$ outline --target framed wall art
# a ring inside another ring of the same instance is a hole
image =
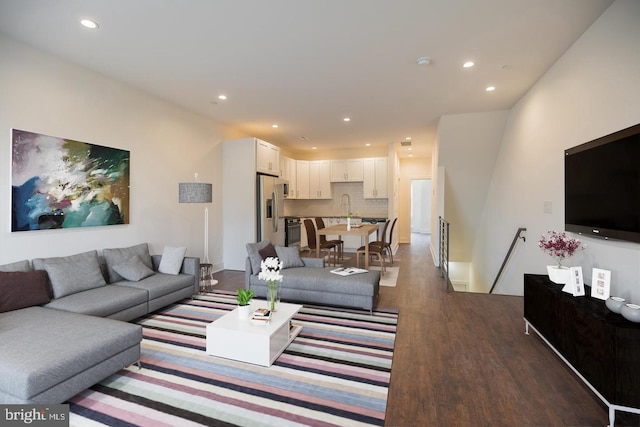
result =
[[[14,129],[12,133],[12,171],[11,175],[12,195],[12,232],[51,229],[129,224],[130,156],[129,151]]]

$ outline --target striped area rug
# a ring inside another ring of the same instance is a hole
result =
[[[390,311],[363,312],[305,305],[292,321],[303,326],[301,333],[270,368],[205,355],[205,325],[235,308],[235,296],[224,293],[208,293],[166,308],[138,320],[143,327],[142,360],[143,369],[132,366],[115,374],[70,400],[70,425],[75,426],[217,426],[355,426],[384,425],[387,397],[398,314]]]

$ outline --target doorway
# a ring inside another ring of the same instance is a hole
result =
[[[411,179],[411,218],[410,227],[411,233],[431,234],[431,208],[432,186],[432,179]]]

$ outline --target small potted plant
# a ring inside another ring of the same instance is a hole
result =
[[[238,303],[238,313],[240,318],[247,319],[250,317],[251,311],[251,307],[249,304],[254,295],[254,290],[250,288],[248,289],[238,289],[236,298]]]
[[[577,250],[583,250],[586,246],[579,240],[574,238],[568,237],[565,232],[550,231],[542,236],[538,243],[539,248],[544,252],[556,260],[557,265],[553,266],[546,266],[550,280],[558,284],[565,284],[569,278],[569,268],[562,265],[563,260],[571,257]]]

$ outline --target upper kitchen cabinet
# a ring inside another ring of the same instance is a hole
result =
[[[309,165],[309,161],[296,160],[296,182],[295,199],[309,199]]]
[[[314,199],[332,199],[330,173],[330,161],[328,160],[309,161],[309,198]]]
[[[363,191],[365,199],[380,198],[388,198],[387,183],[388,176],[387,165],[387,159],[385,156],[380,158],[369,158],[363,159]]]
[[[363,181],[363,159],[350,159],[346,160],[331,160],[331,182],[346,182]]]
[[[276,176],[280,176],[280,167],[279,163],[280,157],[280,148],[263,140],[256,139],[256,171],[258,172]]]
[[[281,166],[281,178],[289,182],[288,188],[289,192],[285,196],[290,199],[294,199],[297,198],[297,173],[296,160],[285,156],[281,156],[280,160]]]

